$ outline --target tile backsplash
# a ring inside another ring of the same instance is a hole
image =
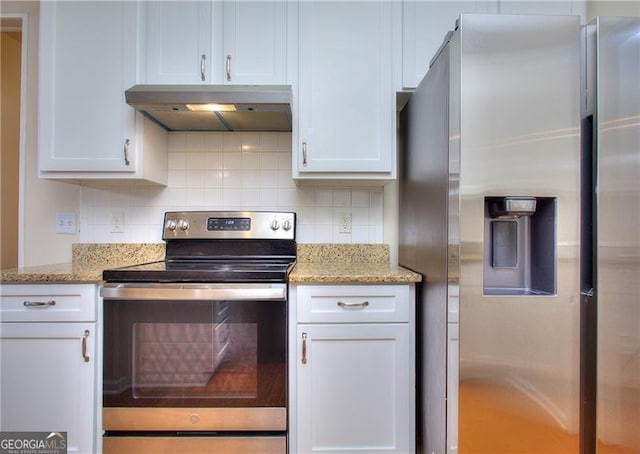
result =
[[[302,243],[383,243],[383,189],[378,187],[297,187],[292,179],[291,133],[169,133],[168,183],[166,187],[129,182],[108,183],[81,188],[80,236],[82,242],[93,243],[126,242],[135,243],[160,242],[164,211],[193,210],[254,210],[295,211],[297,215],[297,242]],[[348,213],[352,220],[351,233],[340,233],[339,220],[343,213]],[[112,220],[114,215],[123,218],[121,228],[114,228]]]

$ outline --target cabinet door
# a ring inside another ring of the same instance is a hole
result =
[[[334,454],[352,452],[392,452],[405,453],[411,451],[411,414],[413,410],[410,400],[410,354],[409,329],[407,324],[376,324],[312,325],[298,324],[297,332],[297,452],[330,452]]]
[[[39,149],[39,171],[104,171],[135,172],[135,113],[124,101],[124,90],[135,83],[136,61],[136,25],[137,6],[135,2],[41,2],[40,10]]]
[[[146,3],[147,12],[146,27],[146,84],[212,84],[212,34],[213,30],[212,21],[212,4],[207,1],[159,1]]]
[[[93,444],[95,421],[94,407],[95,403],[95,392],[94,381],[96,364],[95,347],[96,343],[95,324],[91,323],[1,323],[0,328],[0,364],[2,372],[0,379],[0,431],[67,432],[68,452],[88,453],[95,451]],[[84,353],[88,360],[83,355],[83,343],[86,347]]]
[[[279,1],[224,1],[223,6],[223,40],[224,44],[223,55],[219,56],[224,67],[221,77],[223,82],[229,84],[284,84],[286,79],[286,42],[287,2]]]
[[[420,1],[410,0],[403,2],[403,42],[402,46],[403,62],[403,74],[402,79],[404,88],[415,88],[426,74],[431,60],[441,45],[448,31],[454,30],[457,18],[463,13],[490,12],[496,12],[496,6],[487,1],[454,1],[450,0],[430,1]]]
[[[299,127],[297,145],[297,172],[293,177],[310,178],[318,177],[318,172],[359,173],[380,173],[379,177],[393,178],[395,149],[395,92],[393,84],[394,67],[392,58],[394,22],[396,4],[392,2],[299,2]]]
[[[547,2],[511,0],[498,0],[499,12],[503,14],[529,14],[552,15],[580,15],[584,16],[586,5],[584,0],[563,0]]]

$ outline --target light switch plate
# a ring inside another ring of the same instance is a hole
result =
[[[77,222],[75,213],[61,212],[56,213],[56,234],[77,234]]]

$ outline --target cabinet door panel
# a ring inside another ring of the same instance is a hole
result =
[[[423,2],[419,1],[403,1],[403,88],[415,88],[427,72],[431,60],[442,43],[447,32],[455,28],[456,19],[463,13],[489,12],[489,2],[440,0]]]
[[[324,172],[382,172],[393,173],[392,160],[394,145],[395,94],[393,90],[392,42],[393,18],[391,2],[300,2],[299,93],[299,138],[298,169],[299,173]]]
[[[286,77],[286,15],[287,3],[280,1],[260,1],[256,2],[236,1],[224,2],[224,18],[223,29],[224,48],[223,55],[217,58],[222,58],[224,67],[222,77],[223,83],[234,84],[284,84]],[[228,75],[226,61],[229,57],[229,73]]]
[[[72,171],[76,170],[134,172],[136,168],[134,152],[129,154],[129,166],[124,159],[125,140],[129,139],[131,151],[134,146],[135,113],[124,101],[124,90],[133,83],[135,75],[135,52],[124,51],[136,40],[129,35],[136,32],[127,28],[137,13],[136,4],[127,2],[62,2],[42,2],[41,7],[39,110],[39,167],[41,171]]]
[[[193,84],[212,83],[211,65],[212,53],[212,22],[211,3],[204,1],[187,2],[165,1],[147,3],[147,28],[146,83],[153,84]],[[204,64],[201,59],[204,54]]]
[[[410,391],[407,385],[410,381],[408,325],[396,324],[372,325],[362,324],[346,325],[298,325],[297,392],[297,428],[298,452],[410,452]],[[302,364],[303,342],[306,363]]]
[[[94,384],[95,370],[95,324],[77,323],[2,323],[0,327],[0,362],[2,373],[0,377],[0,431],[36,431],[41,432],[54,431],[67,432],[68,451],[83,453],[94,452],[93,439],[95,420],[94,410],[95,400]],[[85,330],[90,330],[86,342],[89,361],[85,362],[81,352]]]

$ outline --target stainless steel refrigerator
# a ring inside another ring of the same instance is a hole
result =
[[[399,263],[425,276],[418,295],[418,450],[425,453],[468,452],[507,453],[588,452],[585,435],[599,410],[598,429],[609,430],[611,444],[638,450],[639,392],[638,231],[638,111],[631,108],[622,123],[616,123],[618,110],[605,118],[600,104],[593,124],[607,120],[609,126],[598,126],[592,143],[600,146],[599,161],[593,167],[598,179],[596,208],[592,209],[597,229],[582,229],[593,221],[581,203],[583,176],[581,133],[585,44],[578,16],[462,15],[431,62],[430,69],[399,115]],[[591,262],[600,264],[593,283],[600,307],[597,324],[580,319],[590,295],[587,271]],[[628,89],[614,88],[608,97],[622,97],[634,92],[626,104],[637,107],[637,57],[624,54],[636,63],[634,75],[619,71],[609,77],[636,84]],[[616,131],[632,136],[616,158],[605,158],[605,131],[613,136]],[[599,242],[590,260],[583,251],[591,251],[591,238]],[[615,189],[605,190],[605,167]],[[599,94],[602,100],[604,72],[599,70]],[[596,392],[604,401],[590,402]],[[616,430],[636,439],[626,441]],[[624,172],[624,179],[615,179],[616,172]]]
[[[583,224],[583,327],[588,335],[583,340],[585,403],[585,444],[599,453],[640,453],[640,17],[600,17],[586,27],[585,90],[585,103],[583,107],[583,181],[584,185]]]

